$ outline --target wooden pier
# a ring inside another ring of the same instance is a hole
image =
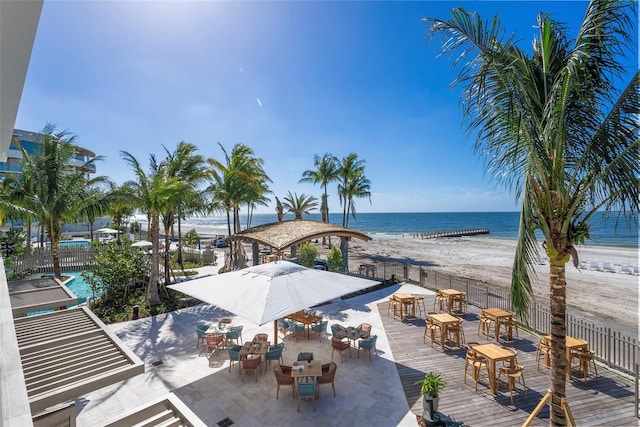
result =
[[[433,231],[416,233],[415,232],[414,237],[424,239],[444,237],[455,237],[470,236],[484,234],[490,234],[490,228],[472,228],[470,229],[446,230]]]

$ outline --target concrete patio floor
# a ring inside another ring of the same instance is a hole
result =
[[[378,291],[319,307],[329,321],[329,328],[334,322],[353,327],[365,322],[373,325],[372,334],[378,335],[377,343],[378,355],[370,362],[366,353],[352,350],[352,357],[345,353],[343,362],[337,352],[334,359],[338,366],[335,383],[337,397],[333,396],[330,385],[321,385],[316,412],[309,401],[301,401],[300,412],[289,388],[281,386],[279,399],[276,399],[276,384],[272,362],[265,374],[259,374],[257,381],[253,375],[248,375],[243,382],[236,364],[229,373],[229,363],[226,349],[220,355],[221,367],[209,367],[207,357],[197,355],[195,326],[200,322],[215,322],[223,317],[232,317],[235,325],[243,325],[243,340],[251,340],[256,333],[265,332],[273,342],[273,323],[260,327],[213,306],[204,304],[162,315],[108,326],[145,362],[145,373],[128,380],[81,397],[75,401],[78,409],[77,426],[101,426],[138,406],[173,393],[209,426],[224,425],[226,418],[239,426],[283,426],[287,425],[310,426],[416,426],[416,417],[410,410],[376,304],[388,299],[389,295],[398,291],[427,295],[434,294],[423,288],[411,285],[396,285]],[[330,329],[328,337],[311,334],[311,339],[287,337],[283,361],[290,366],[300,352],[312,351],[316,360],[331,361]]]

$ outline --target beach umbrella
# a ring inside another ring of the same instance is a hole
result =
[[[379,282],[358,277],[308,268],[288,261],[275,261],[217,275],[194,279],[167,286],[171,289],[176,290],[245,318],[260,326],[306,308],[334,299],[343,295],[377,285]],[[274,335],[277,343],[277,327],[274,321]]]
[[[115,229],[109,228],[101,228],[97,230],[96,229],[97,233],[111,234],[115,234],[119,233],[119,231]]]

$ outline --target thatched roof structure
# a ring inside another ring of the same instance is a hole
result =
[[[357,238],[364,241],[369,241],[373,239],[362,233],[340,226],[333,224],[310,220],[287,220],[289,221],[276,222],[253,227],[230,236],[225,240],[230,241],[249,241],[269,246],[277,251],[281,251],[293,245],[297,245],[306,241],[327,236],[334,236],[343,237],[348,240],[352,238]]]

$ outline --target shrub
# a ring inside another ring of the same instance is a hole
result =
[[[334,246],[330,250],[327,255],[327,262],[328,270],[332,272],[342,272],[344,268],[343,262],[343,258],[342,253],[340,249]]]
[[[305,242],[299,246],[298,251],[298,257],[300,265],[307,267],[313,267],[315,263],[315,259],[317,258],[317,248],[309,242]]]

